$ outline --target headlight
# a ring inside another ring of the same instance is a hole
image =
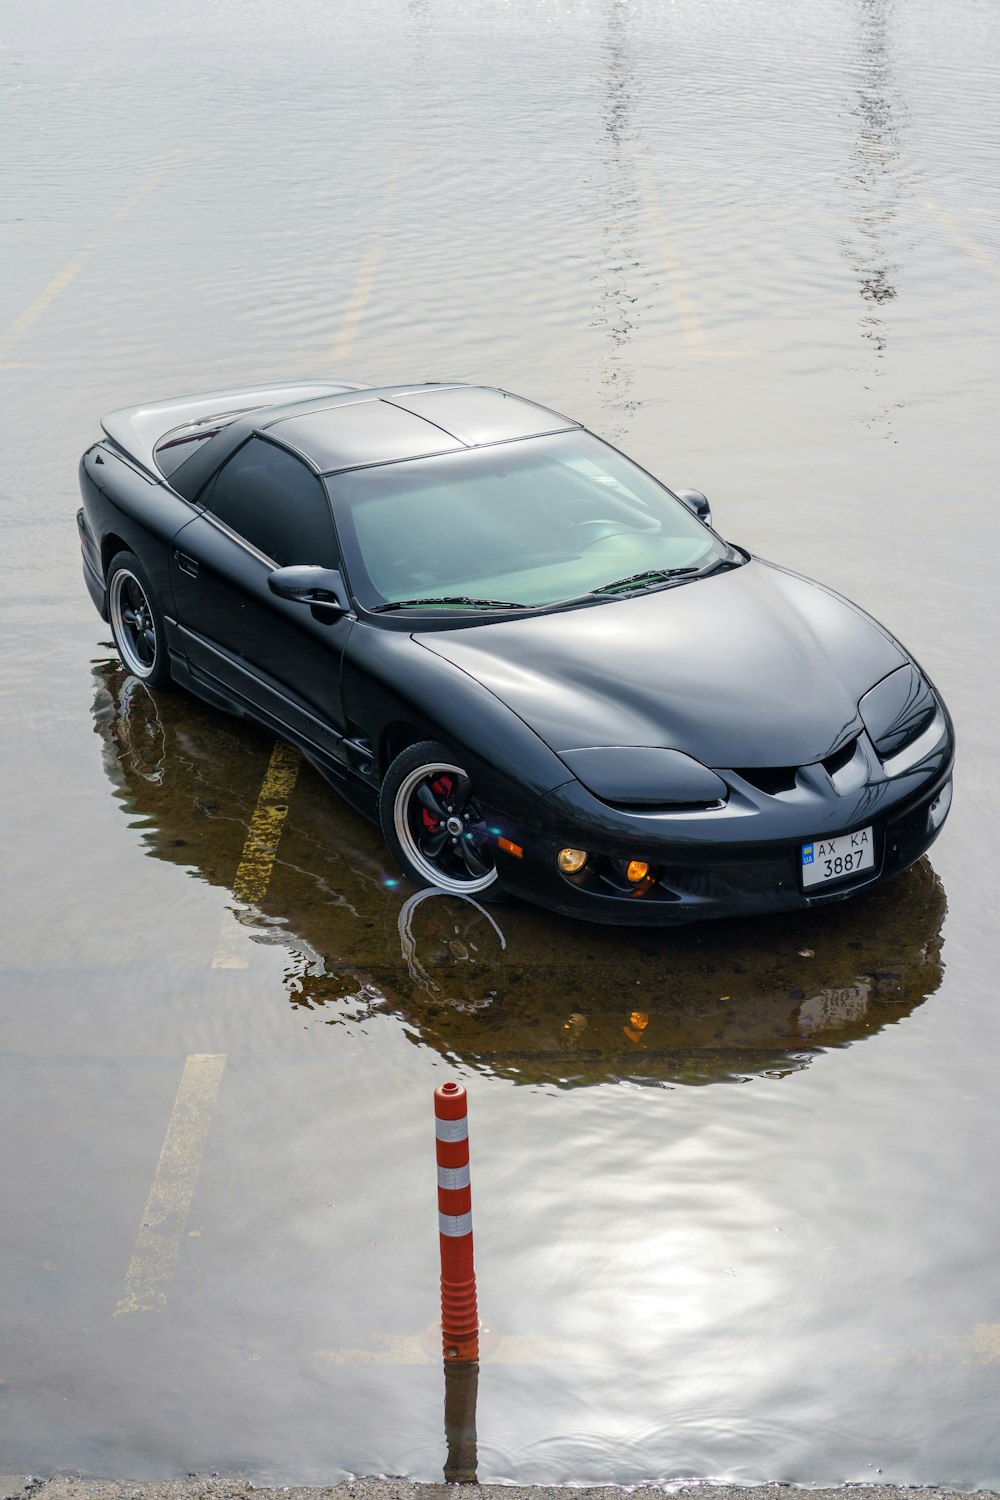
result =
[[[883,760],[891,758],[929,727],[938,708],[929,684],[911,663],[890,674],[869,691],[860,701],[859,710],[866,729],[879,755]]]
[[[589,856],[586,851],[573,848],[563,848],[558,854],[556,859],[557,865],[561,872],[565,874],[576,874],[585,867]]]
[[[603,801],[617,805],[638,807],[703,806],[725,801],[728,794],[726,784],[713,772],[694,759],[676,750],[664,748],[619,746],[579,749],[561,752],[561,758],[586,788]]]

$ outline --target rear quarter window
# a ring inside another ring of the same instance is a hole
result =
[[[167,434],[154,449],[154,457],[158,468],[164,477],[169,477],[209,439],[215,436],[221,429],[221,425],[208,428],[203,428],[193,432]]]

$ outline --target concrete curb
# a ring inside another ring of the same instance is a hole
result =
[[[57,1477],[45,1482],[28,1476],[0,1476],[0,1500],[456,1500],[457,1485],[417,1484],[406,1480],[356,1479],[332,1486],[258,1487],[249,1481],[218,1478],[136,1483]],[[842,1500],[849,1494],[864,1500],[950,1500],[959,1493],[971,1500],[1000,1500],[997,1492],[950,1490],[932,1487],[849,1484],[839,1488],[810,1489],[784,1484],[749,1486],[679,1483],[675,1485],[626,1487],[570,1487],[570,1493],[594,1500],[663,1500],[666,1495],[686,1500],[775,1500],[783,1493],[818,1500]],[[567,1500],[567,1486],[513,1486],[476,1484],[476,1500]]]

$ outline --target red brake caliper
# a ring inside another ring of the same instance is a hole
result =
[[[431,789],[439,799],[446,799],[451,796],[453,785],[452,779],[447,775],[436,778],[431,784]],[[421,808],[421,814],[425,829],[432,834],[439,831],[441,827],[440,821],[428,808]]]

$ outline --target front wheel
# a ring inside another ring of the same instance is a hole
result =
[[[413,882],[463,896],[500,894],[493,853],[494,842],[468,774],[444,745],[427,740],[407,748],[390,765],[380,790],[379,815],[384,838],[395,858]]]
[[[122,551],[113,558],[107,572],[108,613],[115,644],[128,672],[153,689],[168,685],[171,677],[163,617],[153,589],[139,560],[132,552]]]

